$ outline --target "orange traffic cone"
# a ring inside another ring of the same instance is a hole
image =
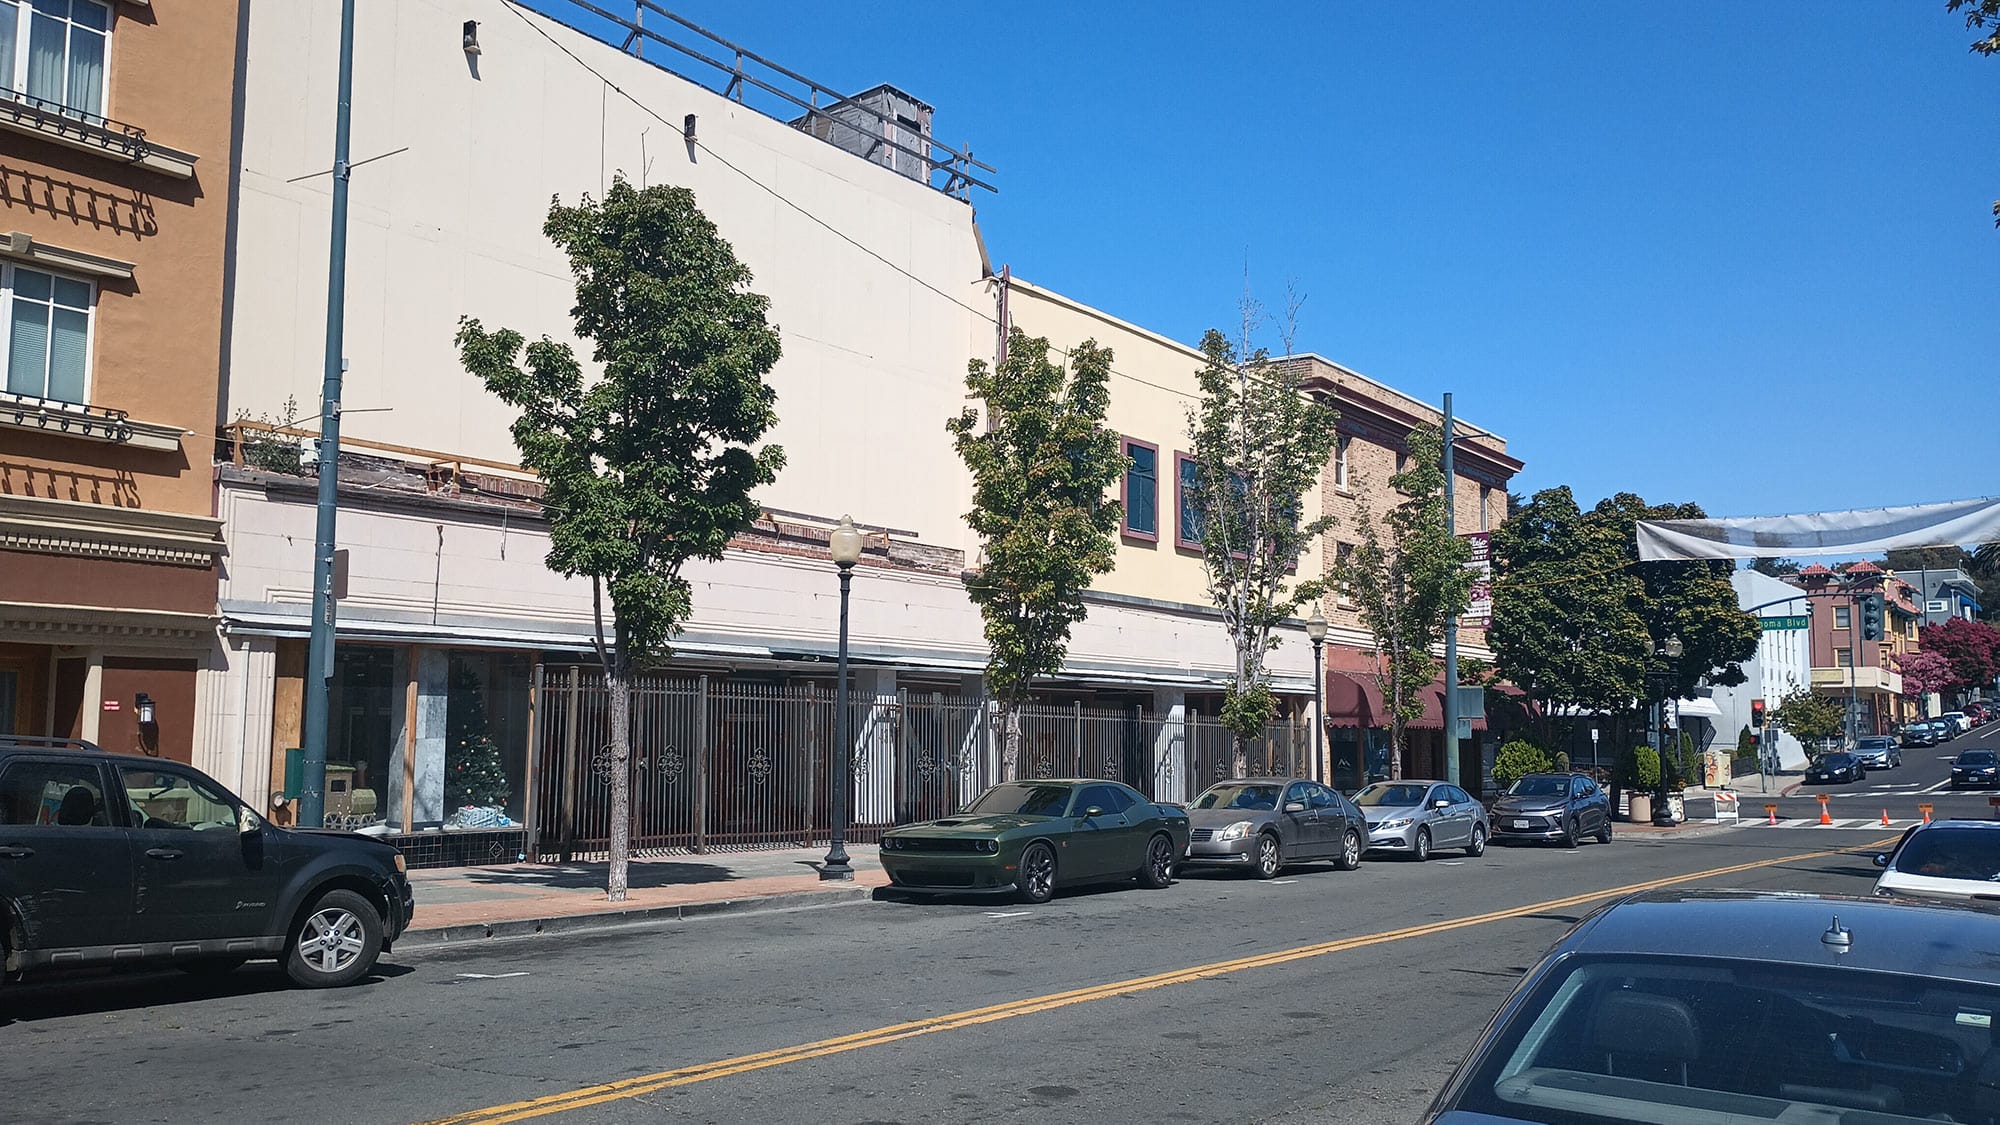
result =
[[[1776,814],[1778,806],[1775,804],[1766,804],[1768,823],[1774,827],[1779,823]]]
[[[1821,805],[1821,811],[1818,823],[1822,826],[1830,826],[1832,823],[1828,810],[1829,806],[1829,798],[1823,795],[1819,798]]]
[[[1886,809],[1884,809],[1881,816],[1880,826],[1885,827],[1891,827],[1891,822]]]

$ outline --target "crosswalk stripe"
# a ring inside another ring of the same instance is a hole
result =
[[[1764,819],[1754,819],[1746,817],[1738,823],[1737,827],[1768,829],[1804,829],[1825,828],[1829,830],[1881,829],[1885,828],[1879,819],[1835,819],[1831,825],[1821,825],[1816,817],[1800,818],[1782,818],[1775,826]],[[1900,830],[1922,822],[1918,819],[1892,819],[1885,830]]]

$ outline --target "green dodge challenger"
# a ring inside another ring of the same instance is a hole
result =
[[[1189,814],[1179,806],[1155,803],[1125,784],[1091,779],[1013,781],[990,788],[960,813],[943,819],[888,829],[881,840],[880,860],[895,889],[950,894],[1015,893],[1030,903],[1046,903],[1060,886],[1136,879],[1146,887],[1163,888],[1171,883],[1175,865],[1189,848]]]

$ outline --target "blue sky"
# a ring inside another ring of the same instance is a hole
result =
[[[722,36],[839,90],[892,82],[936,106],[935,133],[998,167],[999,194],[974,193],[989,251],[1024,277],[1180,340],[1232,323],[1247,264],[1252,290],[1275,307],[1290,279],[1305,296],[1298,344],[1426,400],[1453,390],[1460,414],[1505,436],[1527,466],[1517,491],[1569,484],[1586,505],[1617,490],[1742,515],[1922,502],[1998,493],[1995,313],[2000,306],[2000,236],[1989,209],[2000,193],[2000,59],[1970,55],[1971,36],[1940,0],[1776,6],[1705,0],[1648,5],[1520,3],[1511,12],[1356,2],[834,6],[671,0],[667,6]]]

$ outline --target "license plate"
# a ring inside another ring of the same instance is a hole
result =
[[[1523,819],[1517,819],[1512,822],[1513,827],[1519,829],[1525,829],[1531,827],[1531,821]]]

